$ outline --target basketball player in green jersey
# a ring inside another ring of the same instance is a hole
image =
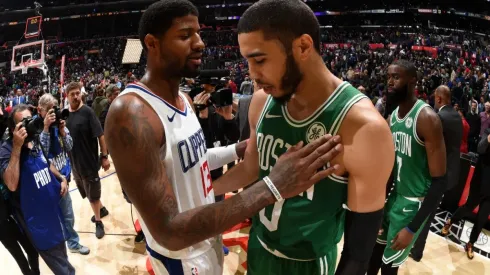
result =
[[[300,0],[262,0],[251,6],[243,15],[238,24],[238,37],[241,53],[249,62],[249,73],[261,89],[253,95],[249,112],[251,134],[244,161],[213,184],[216,194],[238,189],[259,179],[268,177],[278,158],[294,144],[301,141],[307,144],[325,134],[340,135],[345,149],[329,164],[337,168],[335,174],[299,196],[277,202],[263,209],[254,217],[249,239],[247,264],[249,275],[281,274],[296,275],[335,274],[337,246],[344,232],[344,249],[336,274],[365,275],[382,218],[386,184],[394,163],[394,148],[388,126],[369,100],[351,85],[335,77],[326,67],[320,54],[320,26],[312,10]],[[229,179],[241,179],[240,183],[230,185]]]
[[[434,110],[428,105],[416,98],[414,91],[417,80],[416,69],[413,64],[405,60],[399,60],[390,65],[387,72],[388,82],[388,100],[398,106],[388,119],[395,145],[396,159],[393,172],[394,187],[388,197],[381,233],[378,237],[367,275],[377,275],[381,265],[381,275],[388,275],[397,274],[399,266],[405,262],[416,239],[427,219],[431,212],[436,210],[446,186],[446,155],[441,122]]]

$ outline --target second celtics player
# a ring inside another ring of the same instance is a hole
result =
[[[393,174],[394,187],[389,196],[385,208],[385,215],[381,232],[379,236],[372,257],[368,275],[376,275],[381,267],[382,275],[397,274],[399,266],[405,262],[418,235],[426,222],[428,217],[437,207],[444,191],[447,181],[445,177],[446,171],[446,155],[441,122],[434,110],[422,101],[417,99],[414,92],[417,77],[416,70],[412,63],[405,60],[397,60],[388,69],[388,90],[389,100],[398,106],[390,116],[389,121],[395,147],[396,156]]]
[[[215,194],[238,189],[260,178],[269,178],[272,169],[280,156],[287,157],[289,148],[300,142],[306,145],[326,134],[340,137],[344,150],[329,164],[336,168],[335,174],[321,181],[301,195],[285,200],[278,200],[254,217],[249,239],[247,266],[249,275],[281,274],[296,275],[331,275],[335,274],[364,275],[375,243],[377,233],[382,219],[386,185],[394,160],[394,149],[389,128],[367,97],[348,83],[339,79],[328,70],[320,54],[320,26],[313,12],[302,0],[262,0],[251,6],[242,16],[237,27],[241,54],[248,60],[250,75],[261,89],[253,95],[249,112],[249,119],[251,134],[244,161],[213,184]],[[344,234],[344,246],[340,262],[337,267],[337,245]],[[236,182],[232,187],[222,184]]]

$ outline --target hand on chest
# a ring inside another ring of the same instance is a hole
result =
[[[259,156],[259,165],[261,170],[270,172],[280,156],[287,152],[288,149],[302,141],[304,142],[304,146],[307,146],[309,143],[326,134],[326,131],[324,126],[313,123],[311,126],[301,130],[289,129],[283,129],[279,132],[275,133],[267,131],[265,133],[260,131],[257,135],[257,145]],[[332,161],[326,164],[324,168],[337,164],[341,165],[339,169],[335,174],[339,176],[346,174],[345,166],[343,165],[342,154],[341,154]]]

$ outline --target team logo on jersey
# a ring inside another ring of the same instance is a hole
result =
[[[192,267],[194,268],[191,268],[192,275],[198,275],[199,273],[198,274],[198,269],[196,267]]]
[[[413,124],[413,119],[410,117],[409,116],[405,122],[405,126],[408,128],[411,128]]]
[[[310,125],[306,133],[306,141],[309,143],[319,138],[327,133],[326,131],[326,127],[320,122],[314,122],[314,123]]]

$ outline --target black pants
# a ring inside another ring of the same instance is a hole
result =
[[[469,199],[466,204],[456,210],[456,211],[451,218],[451,221],[453,224],[458,222],[471,214],[474,209],[479,205],[479,210],[477,214],[477,218],[470,235],[469,242],[473,244],[477,241],[480,234],[484,226],[488,219],[490,212],[490,197],[486,196],[479,200],[477,199]]]
[[[479,139],[479,137],[469,137],[468,140],[468,150],[469,152],[473,152],[476,153],[477,151],[477,146]]]
[[[31,274],[40,274],[39,265],[39,255],[35,248],[29,240],[21,231],[17,225],[12,219],[7,222],[1,224],[3,233],[0,241],[13,257],[19,266],[21,270],[24,275]],[[24,254],[20,246],[23,248],[27,255],[28,259],[26,259]]]

